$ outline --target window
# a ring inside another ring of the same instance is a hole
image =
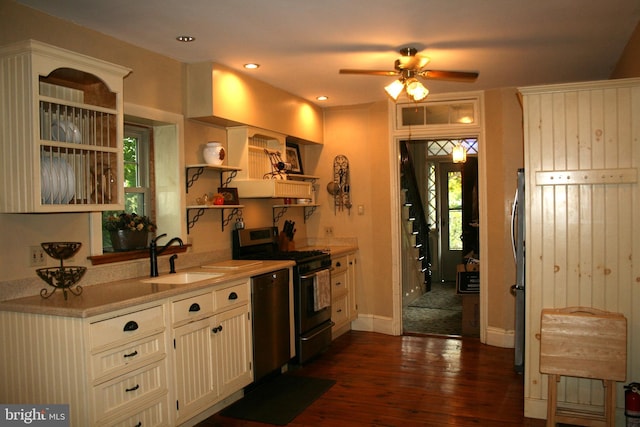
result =
[[[447,197],[448,207],[448,234],[449,238],[448,245],[449,250],[463,250],[462,239],[462,175],[460,171],[449,171],[447,174],[448,193]]]
[[[150,128],[139,125],[125,123],[124,130],[123,150],[124,158],[124,204],[125,212],[154,217],[151,208],[152,204],[151,172],[151,155],[152,133]],[[103,252],[109,252],[113,250],[109,233],[103,227]],[[107,216],[121,213],[113,211],[105,211],[103,215],[103,222]]]
[[[150,197],[149,176],[149,162],[150,130],[146,128],[136,127],[128,125],[125,128],[125,135],[123,143],[124,149],[124,175],[125,197],[125,212],[134,212],[140,215],[150,215],[149,202]]]
[[[445,126],[449,128],[455,127],[462,128],[472,126],[477,126],[478,121],[477,112],[478,107],[476,100],[460,100],[456,101],[432,101],[420,103],[414,103],[410,104],[402,103],[396,105],[397,125],[398,129],[411,127],[415,128],[440,127]]]

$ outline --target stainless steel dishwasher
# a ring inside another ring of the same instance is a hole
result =
[[[279,369],[290,360],[290,340],[289,279],[289,269],[283,269],[274,272],[252,277],[252,318],[254,346],[253,350],[254,372],[254,382]]]

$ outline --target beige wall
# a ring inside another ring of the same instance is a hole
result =
[[[639,23],[629,40],[614,71],[611,76],[611,78],[623,78],[636,77],[640,76],[640,23]]]
[[[482,258],[487,258],[488,266],[487,297],[488,301],[487,320],[488,327],[511,332],[514,328],[515,311],[514,300],[509,287],[515,283],[515,265],[512,253],[510,229],[510,217],[516,183],[517,170],[524,165],[523,152],[522,111],[515,88],[492,90],[485,92],[485,144],[479,148],[485,150],[487,197],[486,203],[487,245],[488,254],[481,254]]]
[[[358,299],[359,313],[391,318],[392,314],[392,289],[390,237],[391,229],[389,179],[387,101],[355,106],[330,108],[325,111],[325,142],[316,172],[320,179],[319,201],[322,205],[308,222],[307,231],[310,236],[324,236],[324,226],[333,226],[335,236],[357,236],[359,249],[357,272],[359,281]],[[334,212],[333,198],[326,190],[326,185],[333,180],[333,160],[339,153],[349,158],[352,202],[353,206],[350,213],[346,210]],[[362,206],[364,214],[358,215],[358,206]]]

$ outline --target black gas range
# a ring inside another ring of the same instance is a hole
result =
[[[330,254],[326,251],[319,250],[297,251],[280,251],[278,243],[278,231],[277,227],[266,227],[262,228],[233,230],[232,255],[233,259],[254,260],[291,260],[296,262],[297,270],[302,274],[307,274],[313,271],[331,267]]]
[[[320,299],[326,300],[326,292],[323,296],[321,290],[330,293],[329,272],[331,265],[330,253],[321,250],[299,251],[280,251],[278,245],[278,230],[275,226],[261,228],[233,230],[232,255],[233,259],[252,260],[291,260],[296,262],[293,272],[294,307],[296,339],[296,356],[294,361],[301,364],[306,362],[327,348],[331,342],[331,329],[334,324],[331,320],[330,296],[329,303],[318,304]]]

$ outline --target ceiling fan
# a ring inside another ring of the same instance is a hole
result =
[[[429,70],[424,68],[430,61],[429,57],[417,54],[417,49],[410,47],[400,49],[399,53],[403,55],[395,61],[394,70],[374,70],[352,69],[340,69],[339,74],[357,74],[383,76],[398,76],[400,78],[384,88],[392,98],[396,100],[404,88],[407,93],[415,102],[423,99],[428,95],[428,91],[417,78],[460,81],[465,82],[472,82],[476,80],[479,74],[475,72]]]

